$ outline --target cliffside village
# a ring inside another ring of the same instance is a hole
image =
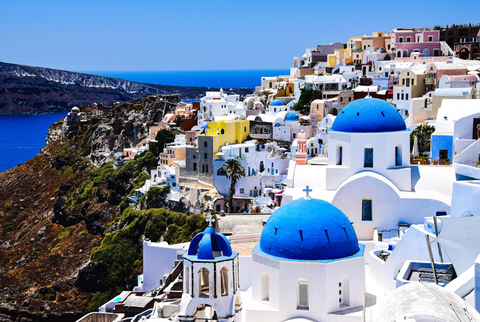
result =
[[[150,126],[148,135],[133,147],[111,150],[106,146],[103,152],[114,156],[116,167],[144,151],[161,129],[180,130],[173,142],[165,145],[150,179],[128,199],[132,205],[152,187],[170,186],[169,202],[177,203],[186,198],[186,190],[212,195],[209,202],[193,198],[190,211],[208,214],[210,226],[188,243],[174,245],[146,239],[143,243],[143,271],[134,290],[126,290],[81,321],[101,316],[107,320],[202,321],[214,319],[224,321],[421,321],[480,321],[480,208],[477,199],[480,194],[480,24],[432,28],[397,28],[388,33],[377,32],[307,49],[302,56],[294,57],[290,74],[263,78],[253,94],[242,97],[225,89],[208,92],[198,101],[167,103],[160,123]],[[227,206],[231,180],[223,167],[233,158],[245,169],[235,186],[232,210]],[[71,124],[102,115],[102,107],[92,105],[73,109],[66,118]],[[429,143],[429,151],[422,151],[420,141]],[[432,126],[431,134],[419,131]]]

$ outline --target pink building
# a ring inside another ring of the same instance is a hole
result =
[[[400,28],[392,31],[391,36],[392,47],[395,48],[396,56],[397,58],[410,57],[412,52],[419,52],[423,57],[438,56],[442,54],[449,56],[447,45],[440,42],[439,38],[440,30],[418,29],[406,29]]]

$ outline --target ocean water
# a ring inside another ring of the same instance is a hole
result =
[[[153,84],[185,86],[223,87],[224,89],[235,88],[253,88],[261,85],[261,77],[284,75],[289,74],[289,69],[274,69],[272,70],[230,70],[198,71],[99,71],[81,72],[101,76],[121,78],[127,80]],[[36,156],[45,145],[45,139],[49,126],[60,119],[65,117],[66,113],[56,113],[54,114],[0,116],[0,150],[2,154],[0,161],[0,172],[8,170]]]
[[[23,163],[37,155],[46,143],[45,139],[50,125],[62,118],[66,116],[66,113],[52,113],[54,114],[25,115],[0,116],[0,150],[2,153],[0,160],[0,172],[3,172]]]
[[[213,87],[217,88],[222,87],[227,89],[232,88],[253,88],[261,85],[261,77],[268,77],[282,75],[290,75],[290,69],[271,69],[269,70],[229,70],[191,71],[82,71],[82,73],[92,74],[101,76],[118,78],[145,83],[165,85],[190,86],[198,86]]]

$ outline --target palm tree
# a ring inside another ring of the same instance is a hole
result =
[[[240,178],[245,177],[245,171],[239,160],[233,159],[228,159],[219,169],[220,172],[225,172],[227,179],[231,180],[229,191],[229,212],[233,212],[233,196],[235,193],[235,187],[237,182]]]

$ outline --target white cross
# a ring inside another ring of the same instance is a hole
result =
[[[213,226],[212,225],[212,222],[216,221],[212,218],[212,214],[209,213],[207,216],[206,222],[207,221],[209,223],[209,227]]]
[[[311,188],[310,190],[308,185],[305,187],[307,188],[302,190],[305,192],[306,192],[306,196],[305,199],[311,199],[311,196],[309,196],[309,192],[313,191]]]

